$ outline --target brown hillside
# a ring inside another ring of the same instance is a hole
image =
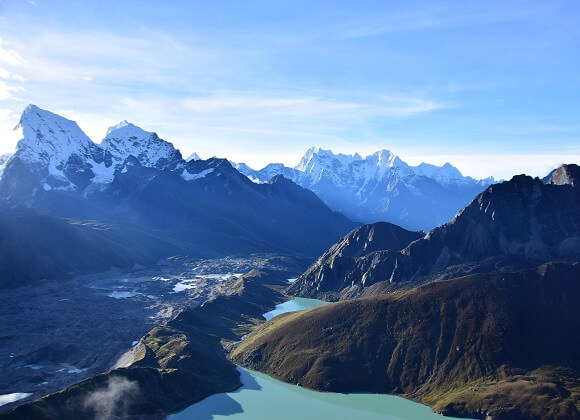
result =
[[[578,375],[580,368],[580,306],[580,264],[561,264],[549,263],[534,269],[511,273],[480,274],[452,280],[432,283],[409,291],[342,302],[299,313],[293,313],[277,317],[260,327],[238,346],[232,355],[234,361],[245,366],[311,389],[340,392],[374,392],[399,394],[425,403],[446,414],[480,417],[487,413],[497,418],[579,418],[580,390]]]

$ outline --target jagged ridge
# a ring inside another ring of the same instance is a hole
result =
[[[398,289],[413,287],[424,282],[478,272],[489,272],[508,266],[530,266],[554,259],[578,258],[580,254],[580,195],[577,188],[567,183],[558,186],[554,183],[544,184],[539,179],[521,175],[509,181],[494,185],[479,195],[449,223],[437,228],[399,252],[391,250],[378,251],[364,255],[342,266],[333,267],[329,265],[308,270],[290,289],[293,294],[308,297],[319,297],[332,300],[366,294],[376,294]],[[561,172],[568,171],[564,166]]]
[[[462,176],[459,171],[448,163],[440,167],[424,163],[415,167],[410,166],[388,150],[379,151],[364,158],[357,154],[351,155],[335,154],[331,151],[316,147],[308,150],[296,167],[290,169],[281,164],[271,164],[258,171],[252,169],[244,164],[233,164],[237,169],[255,182],[266,182],[274,176],[280,174],[300,185],[313,191],[327,204],[332,208],[342,212],[350,218],[367,223],[379,221],[388,221],[412,230],[428,230],[449,220],[478,193],[494,182],[493,177],[478,181],[472,178]],[[422,211],[428,207],[428,212]]]

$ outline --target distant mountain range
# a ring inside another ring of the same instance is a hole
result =
[[[545,185],[540,179],[523,175],[515,176],[512,180],[491,186],[481,193],[450,222],[433,230],[423,237],[417,238],[395,226],[382,227],[374,225],[360,227],[348,235],[322,255],[290,288],[290,294],[334,300],[386,292],[413,287],[432,280],[446,279],[479,272],[491,272],[504,268],[523,268],[554,260],[580,258],[580,192],[577,186],[580,174],[578,165],[565,165],[553,172]],[[397,236],[407,238],[407,243],[393,243],[392,238],[396,231]],[[367,247],[367,243],[379,243],[381,247],[373,246]],[[346,256],[343,249],[350,249]]]
[[[481,180],[462,176],[459,170],[448,163],[440,167],[425,163],[412,167],[387,150],[379,151],[364,158],[357,154],[352,155],[336,154],[330,151],[315,147],[308,150],[296,167],[290,168],[280,164],[270,164],[258,171],[253,169],[242,163],[232,165],[252,180],[259,183],[267,182],[276,175],[282,175],[303,187],[312,190],[331,208],[341,212],[351,219],[365,223],[384,221],[390,222],[411,230],[421,230],[428,231],[452,219],[458,211],[470,202],[477,194],[496,181],[491,177]]]
[[[19,124],[23,134],[15,152],[6,162],[0,181],[0,199],[5,202],[5,210],[0,216],[10,221],[10,209],[27,208],[30,215],[67,219],[64,224],[53,222],[55,237],[68,237],[65,233],[60,234],[58,228],[70,230],[69,224],[89,220],[98,222],[103,230],[126,232],[124,240],[127,245],[143,236],[140,231],[154,231],[162,240],[148,248],[147,260],[172,255],[176,250],[198,257],[209,257],[258,252],[281,252],[295,255],[316,256],[356,225],[341,214],[331,210],[313,193],[281,177],[276,177],[265,184],[256,184],[233,168],[227,160],[214,158],[206,160],[191,159],[186,162],[172,144],[125,121],[109,129],[101,144],[93,143],[74,122],[30,104],[25,110]],[[129,265],[140,260],[130,256],[132,247],[128,246],[125,254],[111,258],[103,266],[116,266],[120,261]],[[67,247],[55,240],[52,247]],[[6,250],[0,249],[1,255],[12,255]],[[42,273],[36,273],[35,277],[42,278]],[[104,241],[100,246],[109,246]]]

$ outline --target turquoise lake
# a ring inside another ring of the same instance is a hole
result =
[[[300,298],[295,298],[281,304],[277,305],[275,309],[262,315],[267,321],[274,317],[283,313],[291,312],[310,309],[328,304],[328,302],[316,299]]]
[[[238,367],[243,385],[240,389],[233,392],[213,395],[191,406],[179,413],[169,416],[173,420],[216,420],[220,419],[235,420],[321,420],[326,419],[339,420],[417,419],[416,420],[442,419],[447,418],[433,412],[429,407],[399,397],[381,394],[343,394],[312,391],[298,386],[285,383],[261,373]],[[327,304],[327,302],[311,299],[296,298],[277,306],[275,310],[265,313],[264,317],[268,319],[285,312],[309,309]]]

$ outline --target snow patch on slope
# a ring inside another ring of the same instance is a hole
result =
[[[185,169],[182,171],[181,176],[184,180],[188,181],[197,180],[203,178],[204,178],[209,174],[213,172],[215,168],[210,168],[194,174],[190,173]]]

